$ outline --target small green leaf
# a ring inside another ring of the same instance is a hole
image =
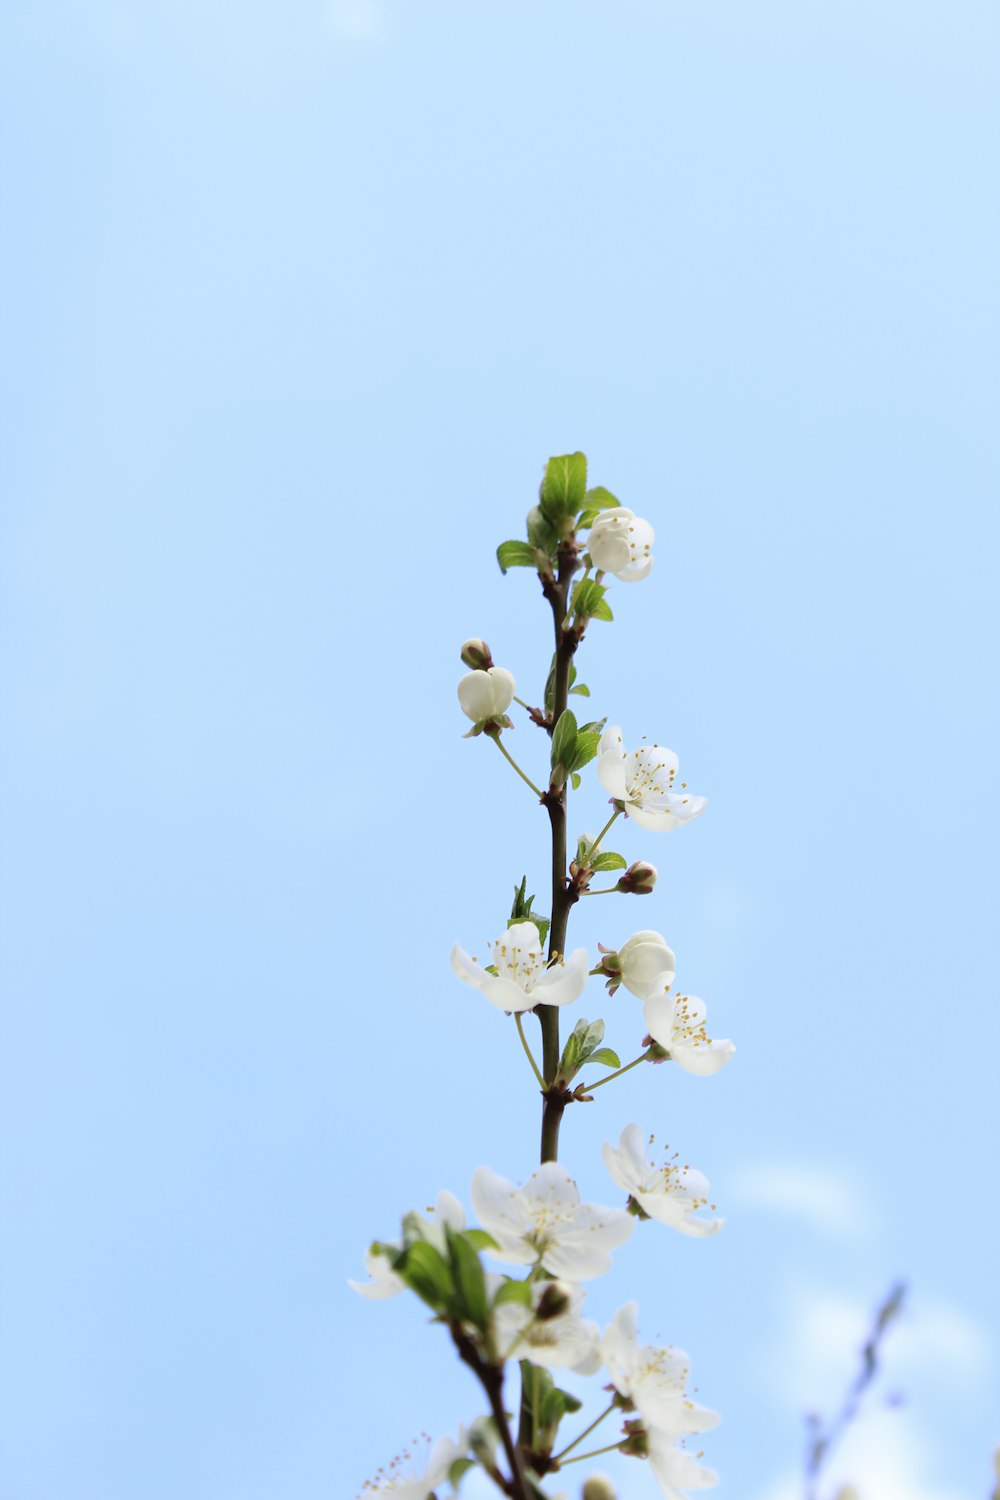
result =
[[[600,733],[579,731],[577,737],[572,762],[570,769],[577,771],[587,764],[595,757],[600,740]]]
[[[601,1064],[616,1069],[621,1067],[620,1058],[612,1048],[602,1047],[592,1053],[587,1061],[592,1064]]]
[[[530,544],[549,558],[554,554],[559,542],[559,535],[546,519],[540,507],[536,506],[528,513],[526,525],[528,539]]]
[[[577,724],[575,716],[570,709],[565,708],[555,726],[552,738],[551,751],[551,762],[553,769],[561,763],[567,771],[572,770],[577,738]]]
[[[610,491],[600,485],[586,491],[584,498],[584,505],[587,511],[593,511],[598,512],[604,509],[619,508],[620,502]]]
[[[450,1310],[454,1291],[451,1274],[445,1260],[435,1247],[423,1240],[417,1240],[408,1247],[395,1266],[397,1272],[411,1289],[436,1311]]]
[[[576,771],[571,774],[571,784],[573,790],[577,790],[581,784],[582,778]]]
[[[449,1483],[457,1490],[462,1479],[468,1471],[476,1466],[474,1460],[463,1457],[454,1460],[449,1469],[448,1473]]]
[[[510,567],[525,566],[538,569],[539,562],[538,551],[528,542],[510,540],[500,544],[497,549],[497,559],[501,570],[504,574]]]
[[[561,530],[560,523],[570,517],[575,518],[585,501],[587,468],[586,458],[582,451],[550,458],[547,462],[540,489],[540,508],[545,519],[557,529]]]
[[[569,689],[570,693],[590,698],[590,692],[589,687],[585,684],[578,684]]]
[[[601,599],[590,612],[590,618],[608,622],[613,621],[614,617],[611,609],[606,600]]]
[[[592,867],[595,872],[604,872],[627,868],[627,862],[621,854],[610,851],[602,851],[595,857]]]
[[[475,1228],[464,1231],[465,1238],[471,1243],[476,1250],[493,1249],[499,1249],[498,1244],[490,1234],[482,1229]]]
[[[461,1232],[446,1224],[446,1234],[457,1296],[456,1301],[459,1315],[471,1322],[481,1331],[485,1331],[488,1324],[489,1309],[484,1272],[478,1253]]]
[[[531,1306],[532,1294],[530,1282],[511,1279],[507,1279],[502,1282],[495,1295],[493,1301],[494,1309],[507,1303],[515,1303],[525,1306]]]

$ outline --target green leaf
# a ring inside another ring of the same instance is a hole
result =
[[[551,751],[551,764],[554,769],[561,763],[567,771],[573,770],[573,759],[576,747],[577,729],[577,721],[571,710],[565,708],[555,726],[552,738]]]
[[[454,1290],[451,1273],[445,1260],[435,1247],[423,1240],[417,1240],[408,1247],[395,1266],[397,1272],[411,1289],[436,1311],[450,1310]]]
[[[465,1238],[471,1243],[476,1250],[493,1249],[499,1249],[498,1245],[494,1238],[484,1230],[475,1228],[464,1231]]]
[[[540,507],[536,506],[528,513],[526,524],[528,540],[532,546],[549,558],[555,553],[559,540],[559,535],[546,519]]]
[[[491,1464],[500,1440],[496,1423],[492,1417],[484,1415],[475,1419],[469,1428],[468,1439],[470,1449],[477,1459]]]
[[[620,504],[619,500],[608,490],[600,485],[586,491],[584,498],[584,505],[587,511],[594,511],[598,512],[603,509],[618,508]]]
[[[599,733],[581,731],[577,735],[571,769],[577,771],[590,762],[596,755],[600,739]]]
[[[592,1053],[587,1061],[592,1064],[602,1064],[617,1070],[621,1067],[620,1058],[612,1048],[602,1047]]]
[[[581,784],[582,778],[578,773],[574,772],[571,775],[571,784],[573,790],[577,790]]]
[[[545,1429],[557,1429],[564,1415],[578,1411],[583,1403],[570,1393],[554,1386],[545,1392],[539,1404],[539,1418],[541,1426]]]
[[[545,519],[557,529],[561,531],[560,523],[570,517],[575,518],[585,501],[587,468],[586,458],[582,451],[550,458],[547,462],[540,489],[540,508]]]
[[[507,1279],[502,1282],[495,1295],[493,1301],[494,1309],[507,1303],[514,1303],[531,1307],[532,1293],[530,1282],[521,1280]]]
[[[591,1059],[603,1040],[606,1025],[601,1019],[591,1022],[581,1018],[576,1024],[572,1033],[567,1038],[560,1063],[559,1076],[564,1082],[569,1082],[586,1062]]]
[[[590,696],[590,692],[589,687],[585,684],[580,684],[570,688],[568,692],[589,698]]]
[[[624,869],[628,866],[625,859],[621,854],[610,851],[602,851],[595,857],[592,867],[595,872],[602,872]]]
[[[484,1271],[477,1252],[461,1232],[446,1224],[446,1235],[457,1297],[457,1308],[461,1316],[471,1322],[481,1331],[485,1331],[488,1325],[489,1309]]]
[[[606,600],[601,599],[590,612],[590,618],[608,622],[613,621],[614,616],[612,611]]]
[[[497,559],[501,570],[504,574],[510,567],[525,566],[538,569],[539,561],[537,550],[529,542],[510,540],[500,544],[497,549]]]
[[[457,1490],[462,1479],[468,1471],[476,1466],[475,1461],[465,1457],[454,1460],[449,1469],[448,1476],[451,1485]]]

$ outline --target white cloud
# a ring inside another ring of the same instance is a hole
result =
[[[796,1219],[825,1236],[857,1240],[872,1232],[874,1221],[872,1209],[857,1181],[836,1170],[780,1162],[749,1166],[738,1170],[725,1187],[726,1203],[741,1202],[748,1206],[760,1208]]]
[[[392,30],[392,19],[384,0],[326,0],[326,18],[331,31],[340,40],[359,45],[379,45],[387,40]]]

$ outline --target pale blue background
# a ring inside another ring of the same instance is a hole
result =
[[[3,1282],[2,1500],[341,1500],[420,1429],[439,1434],[481,1410],[473,1385],[413,1304],[365,1305],[344,1289],[367,1241],[445,1185],[464,1196],[477,1163],[522,1178],[536,1152],[531,1082],[509,1025],[451,977],[452,940],[483,953],[522,870],[544,891],[545,821],[485,741],[465,742],[454,696],[460,639],[481,632],[536,699],[549,651],[545,613],[530,573],[499,577],[491,549],[519,529],[548,453],[584,446],[594,475],[657,527],[656,569],[647,585],[614,589],[615,626],[595,626],[580,662],[597,712],[676,747],[692,788],[712,798],[701,823],[666,837],[628,828],[617,846],[661,866],[653,898],[592,904],[575,920],[578,941],[621,942],[635,927],[660,926],[739,1057],[715,1080],[648,1068],[567,1117],[565,1155],[591,1198],[615,1201],[598,1146],[633,1117],[708,1172],[730,1227],[703,1245],[646,1226],[590,1300],[598,1317],[637,1294],[645,1328],[692,1350],[701,1397],[725,1414],[706,1446],[733,1500],[776,1494],[799,1460],[800,1412],[850,1373],[853,1323],[898,1274],[915,1288],[894,1378],[910,1405],[892,1418],[905,1500],[982,1500],[1000,1427],[997,1272],[996,730],[993,700],[1000,235],[1000,14],[993,0],[629,0],[623,4],[280,0],[4,1],[0,13],[4,179],[2,270]],[[638,1040],[636,1003],[595,990],[576,1013],[603,1014],[624,1053]],[[572,819],[593,831],[605,804],[590,777]],[[625,1500],[657,1493],[634,1463],[622,1469]],[[513,740],[533,767],[545,748],[527,726]]]

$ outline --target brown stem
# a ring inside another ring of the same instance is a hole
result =
[[[503,1404],[503,1368],[484,1360],[474,1342],[461,1328],[460,1324],[453,1324],[451,1328],[452,1336],[461,1359],[473,1370],[480,1382],[488,1399],[490,1407],[511,1472],[511,1480],[503,1487],[512,1500],[532,1500],[532,1494],[525,1474],[522,1455],[512,1436]]]
[[[550,789],[542,799],[550,818],[552,851],[551,874],[551,923],[549,937],[549,959],[565,954],[569,910],[580,893],[567,883],[567,841],[566,792],[564,787],[557,790]],[[553,728],[567,706],[571,663],[579,640],[574,634],[564,629],[570,588],[577,568],[577,552],[570,542],[560,547],[558,576],[542,586],[552,608],[555,640],[554,700],[552,710]],[[546,1083],[551,1086],[558,1070],[560,1055],[559,1012],[557,1007],[542,1005],[537,1010],[541,1027],[543,1055],[542,1071]],[[540,1156],[543,1163],[557,1159],[560,1126],[565,1103],[563,1098],[549,1094],[544,1097]]]

